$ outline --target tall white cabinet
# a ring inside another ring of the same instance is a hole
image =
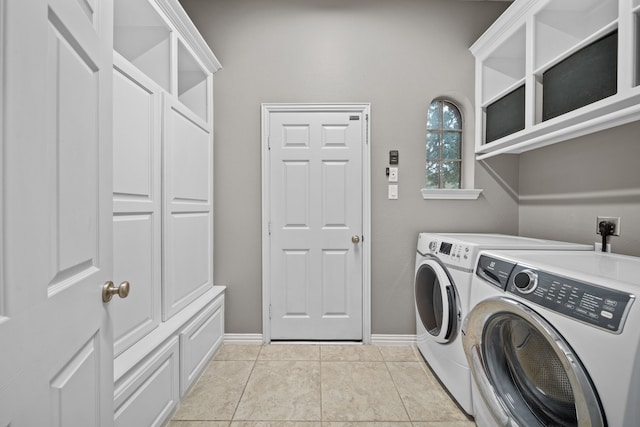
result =
[[[221,66],[176,0],[114,0],[114,56],[113,85],[114,157],[113,192],[114,282],[129,281],[132,285],[130,295],[113,306],[115,406],[115,425],[120,426],[147,426],[164,424],[222,342],[224,327],[224,286],[213,286],[213,121],[212,76]]]

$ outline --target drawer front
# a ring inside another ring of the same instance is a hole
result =
[[[180,390],[181,396],[185,396],[189,389],[204,370],[210,359],[222,343],[224,335],[224,304],[223,295],[214,301],[190,322],[185,327],[180,334]]]
[[[169,418],[179,402],[179,343],[178,338],[174,337],[148,357],[141,365],[134,368],[116,384],[115,397],[115,427],[152,426],[162,426]]]

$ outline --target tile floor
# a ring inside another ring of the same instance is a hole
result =
[[[223,346],[175,413],[169,427],[401,427],[471,427],[475,425],[456,405],[434,377],[415,347],[403,346],[283,344],[259,345],[228,344]]]

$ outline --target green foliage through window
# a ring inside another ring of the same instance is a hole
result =
[[[426,131],[426,188],[434,189],[443,188],[448,189],[461,187],[462,141],[462,118],[459,109],[453,104],[445,100],[436,100],[431,103],[428,109]]]

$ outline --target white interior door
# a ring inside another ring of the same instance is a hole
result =
[[[0,426],[113,426],[113,347],[107,309],[101,298],[102,285],[112,277],[111,218],[111,168],[112,6],[110,0],[5,0],[0,3],[0,51],[2,139],[1,209],[0,344]]]
[[[362,110],[306,110],[298,111],[271,111],[268,115],[268,164],[269,172],[268,205],[269,229],[268,268],[270,327],[270,339],[303,340],[363,340],[363,199],[363,163],[367,133],[367,113]]]

